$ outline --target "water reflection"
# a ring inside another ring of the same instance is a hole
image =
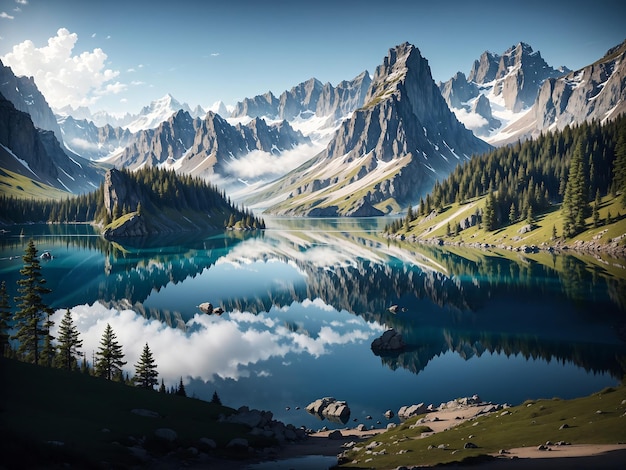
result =
[[[180,376],[188,377],[190,387],[198,396],[209,398],[215,387],[251,406],[280,402],[305,404],[322,396],[333,395],[340,399],[357,400],[364,412],[375,412],[371,390],[357,391],[365,377],[386,382],[388,388],[409,387],[394,399],[401,405],[411,402],[410,392],[420,380],[420,390],[432,390],[433,397],[441,395],[441,385],[423,384],[435,369],[471,370],[477,364],[506,364],[517,369],[529,364],[551,376],[518,387],[544,387],[552,380],[557,366],[567,368],[574,394],[592,392],[599,383],[622,379],[626,370],[625,330],[626,270],[624,261],[577,255],[523,254],[391,242],[379,235],[385,219],[268,219],[268,231],[255,234],[247,232],[210,233],[146,240],[128,244],[107,242],[85,226],[27,226],[24,239],[11,233],[0,236],[0,273],[11,289],[18,277],[23,251],[31,235],[41,251],[50,250],[56,258],[43,265],[42,272],[53,292],[48,300],[56,309],[77,306],[87,347],[97,348],[103,324],[110,322],[124,343],[128,344],[127,361],[131,365],[147,337],[158,361],[160,373],[174,384]],[[409,348],[399,355],[375,357],[369,347],[372,340],[390,326],[402,333]],[[207,301],[227,311],[222,317],[202,315],[197,305]],[[465,393],[474,394],[484,378],[476,376]],[[399,313],[389,312],[390,305],[400,305]]]

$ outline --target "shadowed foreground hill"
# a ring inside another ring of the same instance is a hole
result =
[[[109,381],[75,372],[47,368],[0,358],[0,378],[2,385],[0,395],[0,468],[125,468],[138,465],[147,460],[166,458],[183,465],[186,459],[198,459],[197,452],[206,453],[205,458],[224,457],[237,458],[237,454],[225,447],[234,438],[244,437],[253,448],[272,443],[248,434],[249,428],[244,425],[217,421],[220,415],[227,416],[237,412],[230,408],[196,399],[161,393]],[[175,431],[178,437],[172,442],[156,437],[155,430],[164,428]],[[159,416],[148,417],[131,410],[148,410]],[[209,440],[213,440],[217,447],[213,450]]]

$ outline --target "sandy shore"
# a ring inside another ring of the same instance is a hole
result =
[[[590,445],[550,446],[549,450],[539,450],[535,447],[515,448],[507,450],[507,454],[493,456],[493,460],[471,465],[451,465],[450,468],[472,468],[481,470],[519,468],[590,469],[619,469],[626,468],[626,445]],[[310,435],[306,441],[286,445],[279,449],[273,458],[278,460],[295,458],[310,455],[336,456],[345,450],[347,443],[365,440],[386,430],[380,429],[361,431],[346,428],[340,430],[343,436],[339,439],[332,439],[328,437],[332,431],[319,432]],[[456,426],[475,416],[483,409],[484,405],[465,407],[461,409],[435,411],[426,415],[425,420],[427,425],[436,433]]]

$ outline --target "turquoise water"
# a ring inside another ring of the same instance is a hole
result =
[[[272,411],[276,419],[312,428],[345,426],[312,417],[303,410],[307,404],[324,395],[347,401],[352,411],[350,421],[373,426],[385,425],[384,411],[415,403],[438,403],[478,393],[485,401],[516,404],[533,397],[578,397],[620,382],[624,374],[626,348],[618,333],[624,326],[624,275],[613,276],[585,258],[573,255],[528,257],[389,242],[378,235],[386,219],[269,219],[267,231],[256,233],[227,232],[165,237],[130,244],[105,242],[88,226],[26,226],[21,238],[19,226],[0,236],[0,274],[14,297],[26,242],[33,236],[39,251],[49,250],[55,258],[42,262],[42,273],[52,291],[44,300],[58,311],[56,320],[70,307],[84,342],[87,361],[93,356],[106,323],[110,323],[124,349],[130,375],[146,341],[154,353],[161,379],[169,386],[185,381],[187,393],[206,400],[216,391],[224,404],[237,408],[242,405]],[[408,346],[402,354],[379,357],[371,352],[370,343],[390,326],[401,332]],[[204,301],[225,309],[221,316],[203,314],[197,306]],[[388,311],[390,305],[400,306],[397,315]]]

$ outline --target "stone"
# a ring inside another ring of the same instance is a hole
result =
[[[561,430],[569,428],[569,425],[566,423],[562,424],[559,428],[559,430]]]
[[[332,397],[326,397],[314,401],[306,407],[306,411],[311,414],[315,414],[319,416],[330,418],[334,418],[343,422],[347,421],[350,415],[350,409],[348,405],[345,401],[339,401]]]
[[[471,442],[466,442],[464,445],[464,449],[474,449],[479,447],[475,444]]]
[[[384,416],[388,419],[392,419],[394,416],[394,412],[391,410],[387,410],[384,414]]]
[[[203,446],[212,450],[217,448],[217,446],[216,442],[212,439],[204,437],[203,437],[199,439],[199,443]]]
[[[169,428],[159,428],[154,431],[154,435],[158,438],[169,442],[173,442],[178,439],[177,433],[173,430]]]
[[[201,311],[207,314],[209,314],[213,313],[213,305],[209,302],[202,302],[198,307]]]
[[[361,432],[366,431],[367,428],[366,427],[364,424],[359,424],[356,428],[356,430]]]
[[[131,413],[141,416],[151,418],[160,418],[161,416],[157,412],[145,409],[133,409],[132,408]]]
[[[248,449],[249,445],[248,440],[244,438],[234,438],[227,444],[227,448],[243,448]]]
[[[388,329],[390,330],[385,331],[381,337],[375,339],[371,344],[371,348],[374,352],[391,351],[398,351],[404,349],[406,345],[401,334],[397,332],[393,329]]]
[[[329,439],[334,440],[339,440],[343,438],[343,435],[340,430],[335,430],[331,432],[330,432],[328,436]]]
[[[398,413],[398,417],[402,419],[407,419],[411,417],[416,415],[423,414],[427,411],[427,407],[422,403],[416,404],[408,406],[404,406],[399,409]]]

